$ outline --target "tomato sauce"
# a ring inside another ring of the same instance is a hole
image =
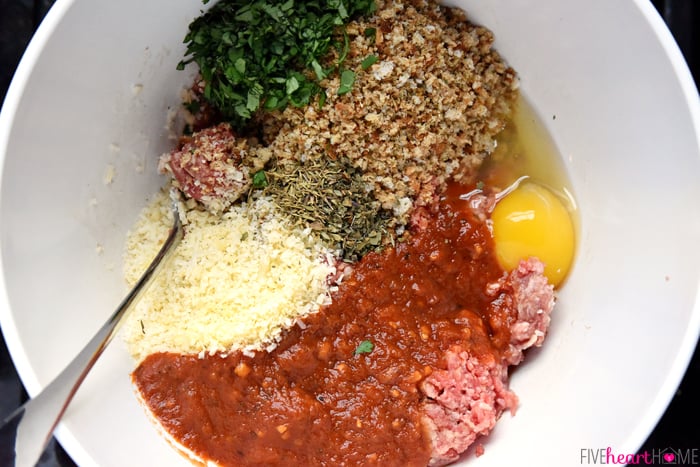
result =
[[[426,396],[420,391],[421,382],[435,369],[444,368],[444,353],[456,343],[473,355],[500,358],[510,338],[509,327],[516,311],[486,293],[487,286],[505,275],[495,259],[491,234],[485,222],[459,195],[470,189],[454,185],[443,196],[436,211],[428,214],[426,227],[414,233],[409,241],[364,257],[334,295],[333,303],[287,331],[274,351],[245,356],[240,353],[202,358],[172,354],[154,354],[145,359],[132,375],[134,381],[151,411],[174,438],[201,457],[225,465],[306,465],[313,466],[360,465],[402,466],[427,465],[431,455],[430,439],[422,421],[421,405]]]

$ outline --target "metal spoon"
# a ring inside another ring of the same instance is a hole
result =
[[[158,253],[140,279],[114,312],[84,348],[58,376],[36,396],[26,402],[3,420],[0,429],[0,466],[32,467],[36,465],[47,445],[55,428],[80,385],[106,347],[117,332],[135,302],[139,299],[171,255],[183,236],[183,228],[180,220],[179,199],[171,190],[172,208],[174,220],[168,236]]]

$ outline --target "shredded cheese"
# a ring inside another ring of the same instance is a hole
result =
[[[273,205],[264,197],[251,202],[235,206],[220,217],[197,209],[187,210],[185,236],[170,262],[158,276],[129,318],[122,332],[130,352],[138,362],[153,352],[171,352],[200,355],[274,348],[283,330],[292,326],[299,317],[318,310],[321,305],[330,302],[326,277],[335,272],[333,255],[306,231],[292,230],[274,211]],[[161,192],[144,210],[127,239],[125,262],[125,277],[130,286],[135,283],[158,251],[172,223],[168,197]]]

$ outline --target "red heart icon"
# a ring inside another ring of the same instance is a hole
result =
[[[663,459],[668,463],[673,462],[675,458],[675,455],[672,453],[667,453],[663,455]]]

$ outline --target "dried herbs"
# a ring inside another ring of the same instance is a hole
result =
[[[346,161],[334,160],[325,157],[302,162],[287,162],[265,172],[269,184],[263,190],[281,210],[290,216],[296,226],[304,228],[308,227],[325,242],[342,251],[342,258],[347,261],[356,261],[366,253],[380,247],[388,237],[389,231],[387,227],[392,216],[391,212],[384,210],[368,190],[359,170],[352,167]]]

